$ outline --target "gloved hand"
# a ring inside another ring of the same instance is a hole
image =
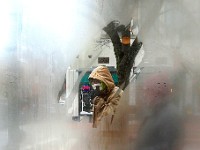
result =
[[[97,96],[96,96],[93,101],[95,109],[97,110],[101,109],[104,105],[105,103],[104,99]]]

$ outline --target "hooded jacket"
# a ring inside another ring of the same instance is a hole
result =
[[[107,89],[107,93],[103,97],[99,96],[96,96],[94,99],[95,103],[94,104],[93,123],[93,127],[95,127],[96,128],[98,123],[103,117],[108,115],[112,115],[111,121],[111,123],[114,115],[123,91],[116,86],[115,85],[110,72],[106,66],[99,66],[93,70],[89,77],[89,79],[96,79],[101,81],[106,84]]]

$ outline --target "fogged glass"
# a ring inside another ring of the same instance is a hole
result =
[[[130,0],[80,0],[82,1],[74,0],[69,1],[59,0],[10,0],[8,1],[0,1],[0,70],[1,74],[0,79],[1,84],[0,97],[0,149],[4,150],[61,150],[82,149],[86,150],[127,149],[133,149],[138,137],[139,122],[145,113],[145,82],[149,75],[164,70],[171,78],[173,85],[172,92],[178,110],[184,119],[181,127],[185,127],[182,131],[186,142],[182,141],[179,147],[185,150],[198,149],[199,145],[197,132],[199,129],[199,121],[198,117],[200,112],[199,89],[199,56],[200,16],[199,10],[200,2],[197,0],[155,0],[148,1]],[[80,81],[90,67],[99,65],[97,59],[101,56],[106,57],[107,55],[111,56],[109,59],[111,66],[115,66],[116,62],[112,44],[108,37],[102,29],[111,21],[116,20],[121,24],[128,25],[132,20],[135,34],[143,44],[144,56],[137,56],[141,61],[134,65],[140,70],[131,74],[133,78],[130,78],[131,82],[124,92],[119,109],[115,118],[115,123],[111,129],[108,124],[104,124],[101,128],[96,129],[92,128],[91,116],[74,116],[74,111],[79,109],[79,102],[75,102],[77,95]],[[67,70],[76,73],[70,79]],[[73,80],[72,86],[67,84]],[[60,99],[63,103],[59,103]]]

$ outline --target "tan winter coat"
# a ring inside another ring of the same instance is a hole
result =
[[[94,98],[96,103],[94,104],[93,123],[93,127],[97,128],[98,122],[100,122],[103,117],[110,115],[112,116],[110,122],[112,123],[116,109],[118,105],[123,92],[119,87],[115,86],[114,82],[110,73],[110,72],[106,66],[99,66],[93,70],[89,77],[90,78],[97,79],[105,83],[107,87],[108,91],[107,95],[103,97],[99,97],[97,96]]]

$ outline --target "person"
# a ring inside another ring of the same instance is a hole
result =
[[[145,100],[144,100],[146,108],[145,110],[148,110],[140,126],[133,150],[173,150],[178,149],[178,143],[179,143],[182,131],[182,118],[172,99],[172,85],[168,76],[164,73],[157,73],[159,74],[155,74],[147,79],[144,86]]]
[[[129,78],[131,70],[135,61],[135,58],[137,55],[142,46],[142,42],[139,42],[138,37],[137,35],[132,44],[131,43],[131,35],[130,33],[131,27],[130,23],[128,26],[123,25],[119,25],[119,22],[117,21],[111,21],[108,25],[103,28],[103,30],[107,33],[111,40],[113,44],[115,56],[116,58],[116,66],[119,79],[119,85],[123,90],[128,86],[129,82]],[[123,36],[120,37],[118,33],[119,33]],[[122,40],[119,39],[121,38]]]
[[[102,118],[106,116],[111,116],[110,121],[112,124],[112,121],[121,97],[123,92],[119,87],[115,86],[113,79],[109,70],[106,66],[99,66],[93,70],[89,76],[89,81],[92,86],[93,90],[94,90],[95,96],[93,100],[93,128],[97,128],[98,125]]]

